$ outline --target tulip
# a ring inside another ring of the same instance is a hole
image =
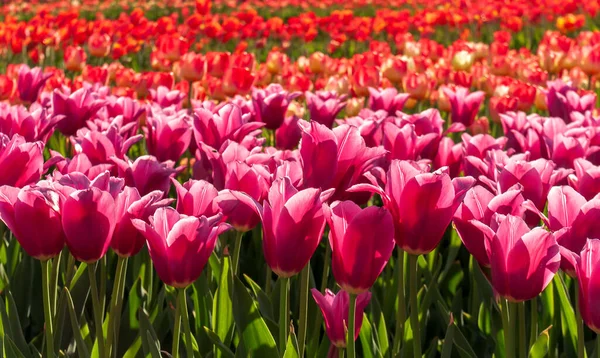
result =
[[[140,103],[128,97],[114,97],[110,96],[106,98],[105,108],[104,107],[109,118],[113,118],[118,116],[122,116],[122,126],[125,126],[131,123],[137,123],[139,119],[144,113],[144,109]],[[136,129],[131,132],[137,132],[137,126],[134,126]],[[171,104],[166,104],[162,107],[167,107]]]
[[[202,216],[198,218],[181,214],[171,207],[157,209],[149,219],[149,224],[139,219],[132,219],[133,224],[147,240],[150,255],[159,277],[165,284],[179,288],[184,288],[191,284],[199,277],[211,254],[214,249],[218,235],[229,229],[229,225],[221,222],[223,216],[219,214],[209,218]]]
[[[301,95],[297,92],[287,93],[280,84],[271,84],[264,89],[253,89],[252,100],[257,119],[257,121],[265,123],[265,127],[268,129],[274,130],[280,127],[285,118],[285,114],[290,103],[294,99]]]
[[[166,284],[178,288],[177,307],[177,314],[175,320],[173,347],[172,353],[175,357],[179,357],[179,340],[180,320],[182,320],[186,335],[186,349],[188,354],[193,354],[191,338],[185,293],[185,288],[198,279],[214,249],[218,236],[230,228],[228,224],[223,223],[221,214],[208,218],[206,216],[196,217],[180,214],[174,209],[170,207],[158,209],[149,219],[149,223],[133,218],[133,224],[147,239],[149,253],[159,278]]]
[[[345,96],[338,97],[334,92],[318,92],[315,94],[307,91],[305,94],[307,107],[309,111],[311,120],[322,124],[330,128],[332,128],[335,119],[339,113],[346,105]]]
[[[117,220],[111,241],[110,246],[120,257],[130,257],[136,255],[141,249],[146,240],[137,230],[133,225],[132,219],[145,219],[154,214],[157,209],[168,205],[174,200],[170,199],[161,199],[163,196],[163,191],[153,191],[141,197],[136,188],[129,187],[125,187],[122,193],[119,194],[115,201],[116,209],[116,216]]]
[[[332,264],[334,276],[341,288],[352,294],[358,295],[369,290],[389,260],[394,246],[394,235],[393,218],[385,208],[369,207],[362,209],[352,201],[334,202],[330,207],[325,205],[325,217],[330,228],[329,240],[332,250]]]
[[[90,54],[95,57],[106,57],[110,53],[111,45],[111,40],[110,36],[106,34],[102,34],[95,32],[89,36],[87,43]]]
[[[204,77],[206,70],[206,63],[203,55],[190,52],[185,54],[181,57],[180,64],[180,76],[185,80],[191,82],[200,81]]]
[[[75,147],[80,148],[80,152],[86,156],[92,165],[106,164],[111,163],[110,157],[115,156],[120,159],[124,159],[126,154],[133,144],[141,140],[144,136],[140,135],[136,135],[126,139],[120,135],[116,125],[111,125],[107,130],[102,132],[95,130],[88,130],[85,128],[78,131],[77,136],[72,140],[76,143]]]
[[[182,185],[176,179],[172,178],[172,182],[175,186],[177,197],[177,204],[176,209],[179,213],[190,216],[205,216],[210,217],[216,215],[219,210],[217,203],[214,199],[218,196],[218,191],[212,184],[203,180],[195,180],[191,179]]]
[[[20,100],[26,103],[35,103],[47,80],[52,76],[50,73],[44,74],[41,68],[37,67],[31,69],[26,65],[21,65],[18,73],[17,88]]]
[[[285,119],[281,126],[275,132],[275,145],[278,149],[287,150],[292,150],[297,147],[301,139],[302,135],[302,130],[299,124],[300,119],[297,115],[293,115],[285,118]]]
[[[485,97],[485,93],[480,91],[469,93],[467,88],[461,87],[457,87],[454,91],[448,87],[443,87],[444,94],[448,97],[451,107],[451,119],[453,123],[461,123],[468,127],[472,125],[478,112],[479,108]]]
[[[255,137],[260,133],[260,129],[265,124],[258,122],[251,122],[251,113],[243,114],[242,109],[237,105],[232,103],[228,103],[213,112],[202,108],[195,110],[193,118],[193,129],[195,139],[198,145],[202,142],[213,148],[220,148],[226,140],[230,140],[241,143],[249,136]]]
[[[176,171],[173,167],[174,162],[168,161],[162,163],[158,161],[152,156],[146,155],[138,157],[133,163],[127,157],[123,160],[113,156],[111,159],[116,164],[118,171],[120,177],[124,178],[126,186],[136,187],[141,195],[145,195],[155,190],[159,190],[167,194],[171,185],[170,178],[175,175]]]
[[[373,88],[369,88],[370,98],[369,96],[368,104],[369,108],[375,111],[382,110],[386,111],[390,116],[394,116],[396,112],[402,110],[407,100],[409,99],[410,95],[406,93],[400,93],[393,87],[391,88],[377,90]]]
[[[64,64],[66,69],[70,71],[77,72],[81,72],[85,66],[86,56],[85,52],[82,47],[76,46],[70,46],[65,49],[64,56]]]
[[[22,187],[37,182],[41,176],[44,162],[43,153],[44,144],[41,142],[27,143],[24,138],[17,134],[10,138],[0,132],[0,169],[0,185],[8,185],[16,187]]]
[[[313,288],[311,291],[314,299],[322,313],[325,323],[326,333],[332,345],[338,348],[345,348],[346,344],[349,310],[349,295],[346,291],[342,290],[335,294],[328,289],[325,290],[325,295],[321,294],[318,290]],[[362,324],[364,310],[370,301],[371,297],[371,293],[367,291],[357,296],[356,302],[355,319],[355,330],[353,339],[357,340]]]
[[[382,159],[386,152],[382,147],[368,148],[356,127],[348,125],[341,125],[331,130],[317,122],[310,122],[310,126],[303,127],[303,134],[299,150],[303,162],[304,186],[325,189],[335,188],[335,193],[332,200],[351,198],[360,202],[366,202],[369,197],[357,196],[353,193],[347,193],[346,189],[360,181],[364,174],[376,166],[378,161]]]
[[[146,124],[146,142],[149,154],[155,156],[159,162],[169,161],[177,162],[189,146],[192,138],[192,129],[190,125],[190,120],[186,110],[170,114],[159,111],[156,112],[150,111]]]
[[[68,136],[76,134],[77,130],[86,126],[86,122],[92,118],[105,103],[104,100],[97,99],[94,93],[87,89],[82,88],[68,95],[64,94],[57,90],[54,91],[52,97],[52,104],[54,115],[63,115],[64,117],[57,124],[57,128],[63,135]]]
[[[600,264],[600,240],[596,239],[588,239],[580,255],[580,259],[577,262],[577,268],[579,307],[583,320],[589,328],[600,335],[600,315],[596,308],[598,294],[596,290],[599,277],[600,270],[597,270]]]
[[[573,187],[587,200],[591,199],[600,192],[600,168],[594,165],[588,161],[582,158],[578,158],[573,161],[575,172],[568,177],[570,185]]]
[[[491,279],[493,287],[496,293],[512,302],[520,302],[532,299],[541,293],[550,282],[559,268],[561,257],[559,247],[553,234],[539,227],[530,229],[522,218],[510,214],[501,219],[497,231],[487,230],[486,248],[491,266]]]
[[[329,240],[332,251],[332,268],[335,279],[342,289],[350,294],[350,304],[348,324],[348,332],[355,332],[355,317],[357,296],[368,291],[382,271],[390,258],[394,247],[394,232],[392,215],[385,209],[373,206],[362,209],[352,201],[335,201],[331,207],[324,205],[325,217],[330,228]],[[354,358],[354,337],[349,336],[347,340],[347,356]]]
[[[21,189],[4,185],[0,189],[0,218],[10,230],[28,255],[41,261],[45,261],[58,255],[64,246],[65,240],[61,222],[61,213],[58,193],[50,188],[39,186],[27,186]]]

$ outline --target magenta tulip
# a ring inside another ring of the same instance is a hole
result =
[[[597,302],[600,292],[600,240],[596,239],[588,239],[581,253],[580,258],[577,262],[577,272],[579,295],[579,306],[583,320],[587,325],[591,329],[598,334],[600,334],[600,313]]]
[[[336,93],[321,91],[314,93],[307,91],[305,94],[307,108],[309,112],[311,121],[315,121],[324,125],[331,129],[335,119],[339,113],[346,105],[345,96],[338,97]]]
[[[28,103],[36,102],[46,82],[52,75],[51,73],[44,74],[42,68],[38,67],[30,68],[24,64],[19,68],[17,86],[19,97],[23,102]]]
[[[383,110],[385,111],[391,116],[395,116],[397,111],[401,111],[408,100],[410,96],[408,93],[400,93],[393,87],[383,89],[379,89],[369,88],[370,96],[368,102],[368,107],[374,111]]]
[[[330,206],[324,205],[326,219],[330,228],[329,240],[332,251],[332,268],[335,279],[342,289],[352,294],[360,294],[368,291],[375,282],[390,258],[394,247],[394,224],[392,216],[387,209],[373,206],[361,209],[356,203],[349,201],[335,202]]]
[[[59,194],[51,188],[38,186],[28,186],[21,189],[3,185],[0,189],[0,218],[10,230],[28,255],[40,260],[46,260],[58,255],[64,246],[65,238],[61,222],[61,215]]]
[[[448,87],[444,87],[443,91],[450,103],[451,109],[451,119],[453,123],[461,123],[468,127],[472,125],[482,103],[485,98],[485,93],[480,91],[469,93],[468,89],[460,86],[453,90]]]
[[[155,190],[159,190],[168,194],[171,183],[170,178],[175,175],[176,171],[173,167],[174,163],[172,161],[160,162],[153,156],[146,155],[138,157],[133,163],[127,158],[123,160],[113,156],[111,159],[116,164],[120,177],[124,178],[126,186],[136,187],[141,195],[145,195]]]
[[[177,162],[189,146],[192,138],[192,130],[187,110],[183,110],[173,113],[168,112],[162,110],[152,110],[148,112],[148,117],[146,121],[146,143],[149,154],[155,156],[161,163],[168,160]]]
[[[314,299],[322,313],[325,323],[326,333],[331,343],[338,348],[345,348],[349,313],[349,295],[346,291],[342,290],[335,294],[327,288],[325,294],[321,294],[318,290],[313,288],[311,291]],[[369,303],[371,298],[371,293],[367,291],[357,296],[355,315],[355,324],[354,341],[358,338],[362,323],[364,310]]]
[[[179,288],[185,288],[195,281],[200,275],[214,249],[218,236],[229,229],[229,225],[222,222],[222,215],[218,215],[208,218],[204,216],[199,218],[180,214],[174,209],[170,207],[158,209],[149,219],[149,224],[139,219],[133,219],[133,224],[144,236],[148,243],[149,253],[158,275],[165,284]]]
[[[63,135],[68,136],[76,134],[77,130],[86,126],[86,122],[92,119],[92,118],[105,103],[105,101],[97,98],[95,93],[85,88],[82,88],[68,95],[56,90],[52,94],[52,106],[54,115],[60,115],[65,116],[57,124],[57,128]]]
[[[163,191],[153,191],[143,197],[142,198],[136,188],[125,187],[122,193],[120,193],[115,202],[116,208],[116,217],[117,221],[110,245],[110,246],[120,257],[129,257],[137,254],[141,249],[145,243],[145,238],[141,235],[132,222],[133,219],[145,219],[154,214],[157,209],[169,205],[174,199],[161,199],[163,196]]]
[[[0,185],[8,185],[16,187],[22,187],[37,182],[41,176],[44,162],[43,153],[44,144],[41,142],[27,143],[24,138],[19,135],[14,135],[11,139],[0,132],[0,169]]]
[[[499,295],[513,302],[519,302],[533,299],[543,291],[553,278],[560,266],[561,257],[559,247],[553,234],[539,227],[530,230],[524,220],[516,216],[508,215],[502,218],[496,233],[490,232],[486,243],[486,247],[491,266],[491,279],[494,290]]]
[[[573,161],[575,173],[568,177],[570,185],[576,189],[580,194],[588,200],[592,199],[596,195],[600,192],[600,167],[594,165],[588,161],[582,158],[578,158]]]
[[[301,93],[297,92],[288,93],[281,85],[273,83],[263,89],[253,89],[252,96],[252,100],[257,121],[264,123],[266,128],[274,130],[280,127],[284,120],[287,109],[291,101],[301,95]]]

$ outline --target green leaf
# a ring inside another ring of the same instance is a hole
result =
[[[224,357],[231,358],[235,357],[235,356],[231,350],[226,346],[223,343],[216,333],[215,333],[207,327],[203,327],[203,328],[211,342],[213,343],[218,350],[220,350]]]
[[[546,356],[549,350],[549,335],[548,331],[553,327],[551,326],[541,332],[532,346],[529,352],[529,357],[533,358],[544,357]]]
[[[213,305],[212,326],[214,331],[225,345],[229,345],[233,337],[234,327],[234,323],[232,301],[233,288],[232,281],[232,276],[229,257],[223,257],[221,261],[222,265],[218,288],[213,301]],[[220,354],[216,354],[217,358]]]
[[[211,321],[210,315],[213,303],[213,298],[206,278],[207,274],[202,274],[194,283],[192,286],[192,298],[195,314],[192,320],[191,319],[196,337],[198,341],[199,351],[203,356],[212,351],[211,342],[202,324]]]
[[[151,321],[145,311],[140,307],[139,311],[140,333],[142,337],[142,347],[145,354],[146,355],[150,354],[153,358],[160,358],[160,341],[157,336]]]
[[[573,352],[577,352],[577,325],[574,311],[570,301],[567,295],[567,290],[565,284],[560,275],[555,275],[554,279],[559,299],[560,307],[561,305],[560,313],[563,330],[566,330],[565,334],[569,339],[572,346]]]
[[[257,299],[261,313],[264,317],[274,321],[273,310],[272,302],[269,297],[262,289],[259,285],[248,276],[244,273],[244,278],[249,285]]]
[[[10,291],[7,291],[6,294],[7,301],[6,302],[8,325],[10,328],[11,333],[10,337],[12,341],[21,353],[28,357],[30,356],[28,345],[23,334],[23,332],[15,302],[12,295]]]
[[[371,314],[374,326],[377,328],[373,332],[376,337],[376,345],[378,348],[379,352],[383,357],[387,357],[390,355],[388,333],[385,319],[377,298],[373,295],[371,302]]]
[[[297,338],[294,331],[292,330],[291,330],[289,335],[288,336],[288,340],[286,344],[286,350],[283,357],[286,358],[299,358],[299,350]]]
[[[237,329],[246,350],[250,356],[263,357],[267,358],[271,357],[275,358],[279,356],[275,341],[262,317],[260,315],[255,303],[243,283],[235,276],[234,283],[233,308],[233,312]]]
[[[442,347],[441,358],[450,358],[452,353],[452,349],[454,337],[455,328],[456,326],[453,321],[452,317],[451,321],[451,323],[448,327],[446,333],[445,339]]]
[[[66,298],[67,306],[69,313],[73,334],[76,342],[77,347],[77,351],[80,358],[86,358],[90,357],[88,349],[81,334],[80,328],[74,306],[72,298],[68,289],[65,287],[63,290],[63,294]]]
[[[222,267],[221,261],[218,257],[216,253],[216,251],[213,251],[210,257],[208,262],[215,280],[219,280],[221,276],[221,265]]]
[[[373,337],[372,326],[365,314],[363,314],[363,319],[362,326],[359,333],[359,337],[361,344],[363,353],[361,357],[370,358],[376,357],[373,351]]]
[[[6,353],[6,357],[22,358],[26,358],[26,357],[17,346],[14,341],[13,341],[9,338],[11,337],[5,336],[4,347],[5,345]]]

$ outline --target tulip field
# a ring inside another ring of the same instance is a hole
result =
[[[10,358],[99,357],[247,358],[554,357],[600,358],[600,2],[572,0],[244,0],[100,1],[8,1],[0,3],[0,356]]]

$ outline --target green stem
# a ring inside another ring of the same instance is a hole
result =
[[[348,329],[346,339],[346,349],[348,358],[355,358],[356,355],[355,350],[355,327],[356,305],[357,295],[349,292],[349,300],[348,323]]]
[[[525,303],[525,302],[516,303],[518,312],[519,338],[519,353],[521,358],[527,358],[526,331]]]
[[[185,340],[187,357],[192,358],[194,357],[194,354],[192,342],[192,338],[189,320],[187,305],[187,298],[185,292],[185,288],[180,288],[178,294],[179,302],[177,303],[181,305],[180,315],[181,313],[181,319],[183,324],[186,341]]]
[[[584,334],[584,330],[582,317],[580,308],[579,299],[579,291],[577,288],[575,291],[576,320],[577,322],[577,354],[578,358],[584,358],[585,356]]]
[[[271,292],[271,288],[272,284],[271,285],[272,277],[272,272],[271,268],[267,265],[266,274],[265,280],[266,284],[265,292],[268,294],[272,293]]]
[[[337,349],[338,353],[338,357],[340,358],[344,358],[345,356],[345,351],[346,350],[342,349],[336,347],[335,349]]]
[[[177,296],[176,305],[174,323],[173,337],[172,348],[172,356],[175,358],[180,358],[179,351],[180,340],[181,318],[181,305]]]
[[[71,289],[70,286],[74,274],[75,268],[75,259],[73,255],[69,253],[68,256],[67,264],[67,268],[65,276],[65,286]]]
[[[51,264],[51,260],[41,261],[42,271],[43,304],[45,321],[45,332],[46,342],[47,356],[50,358],[54,358],[54,345],[53,328],[51,306],[50,290],[48,276]]]
[[[99,357],[103,358],[106,357],[105,352],[105,346],[103,330],[103,316],[101,303],[99,299],[98,290],[95,271],[90,264],[87,268],[91,289],[93,307],[95,324],[96,330],[96,339],[98,346]],[[99,264],[100,263],[96,263],[96,269]]]
[[[512,331],[510,325],[510,319],[509,304],[507,300],[503,298],[500,299],[501,305],[501,309],[503,330],[505,347],[505,356],[510,357],[514,356],[515,350],[514,352],[513,341],[512,343],[513,338]]]
[[[239,260],[241,248],[242,238],[244,233],[242,232],[236,232],[232,259],[232,264],[234,277],[237,274],[239,266]]]
[[[288,333],[288,328],[289,320],[287,320],[288,310],[288,288],[289,278],[284,277],[280,277],[280,297],[279,328],[279,352],[281,357],[283,357],[286,348]]]
[[[306,341],[307,325],[309,285],[310,267],[310,260],[303,269],[301,273],[300,290],[300,312],[298,341],[299,355],[300,357],[304,357],[305,341]]]
[[[531,307],[530,305],[531,313],[531,324],[530,343],[530,347],[534,344],[537,339],[538,333],[538,308],[537,297],[531,300]]]
[[[420,329],[417,294],[418,294],[417,276],[418,272],[418,255],[409,255],[409,264],[410,286],[410,310],[411,328],[413,332],[413,350],[415,358],[421,358],[422,356],[421,344]]]
[[[60,264],[62,256],[62,251],[53,259],[52,266],[53,264],[50,279],[50,293],[51,311],[52,317],[55,317],[56,313],[57,290],[59,271],[60,273]]]
[[[101,259],[99,260],[100,270],[100,289],[99,291],[101,295],[99,297],[101,305],[102,311],[100,311],[104,314],[106,307],[106,279],[107,275],[106,270],[107,264],[107,257],[106,255]]]
[[[599,358],[600,358],[600,333],[598,336],[597,334],[596,341],[596,357]]]
[[[404,324],[406,320],[405,284],[404,283],[404,260],[405,252],[399,247],[397,247],[397,252],[398,256],[397,263],[397,282],[398,308],[396,312],[396,326],[394,338],[393,353],[394,356],[398,356],[403,342],[404,332]]]
[[[111,300],[109,310],[107,341],[106,346],[108,355],[111,356],[111,354],[113,339],[117,342],[118,333],[117,332],[120,319],[125,281],[127,264],[127,257],[123,257],[119,256],[118,258]],[[115,348],[115,354],[117,349]]]

